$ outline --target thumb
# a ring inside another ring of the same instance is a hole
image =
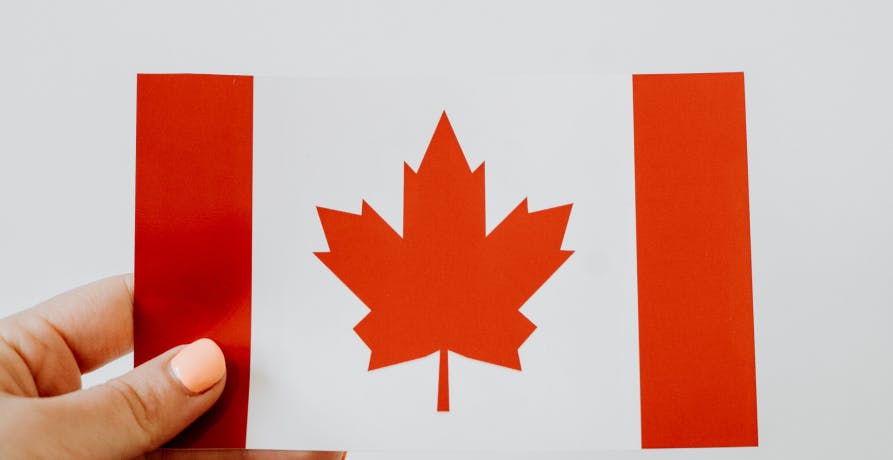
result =
[[[209,339],[200,339],[192,344],[175,348],[139,366],[129,373],[98,386],[82,391],[51,399],[48,403],[59,405],[51,410],[58,421],[69,421],[57,431],[59,442],[79,458],[130,458],[157,448],[181,431],[212,406],[219,397],[224,387],[226,366],[223,354],[215,342]]]

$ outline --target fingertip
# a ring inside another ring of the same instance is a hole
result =
[[[126,288],[130,295],[131,299],[133,299],[134,293],[134,275],[131,273],[127,273],[122,276]]]

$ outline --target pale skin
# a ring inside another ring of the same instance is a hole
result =
[[[184,345],[176,347],[111,381],[85,390],[81,389],[81,376],[132,350],[133,279],[130,274],[108,278],[74,289],[0,321],[0,459],[57,459],[188,458],[207,459],[214,458],[335,460],[342,458],[342,452],[226,451],[157,450],[215,403],[225,386],[225,376],[203,392],[196,394],[186,389],[170,370],[170,361]]]

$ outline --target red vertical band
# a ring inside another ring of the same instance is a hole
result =
[[[633,77],[639,312],[642,444],[643,448],[730,446],[757,446],[757,422],[745,119],[744,79],[742,73],[717,74],[637,75]]]
[[[253,82],[252,77],[193,75],[139,75],[137,79],[137,123],[134,336],[135,364],[139,364],[179,344],[188,343],[201,337],[211,337],[221,346],[227,359],[227,380],[224,393],[217,405],[168,445],[172,447],[245,447],[250,358],[252,215],[252,168]]]

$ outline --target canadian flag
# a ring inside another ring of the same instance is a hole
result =
[[[743,73],[711,74],[406,78],[273,78],[215,75],[138,75],[137,84],[135,312],[135,358],[137,365],[174,345],[209,336],[220,344],[228,359],[226,391],[215,408],[172,442],[172,446],[340,450],[575,450],[758,445]]]

